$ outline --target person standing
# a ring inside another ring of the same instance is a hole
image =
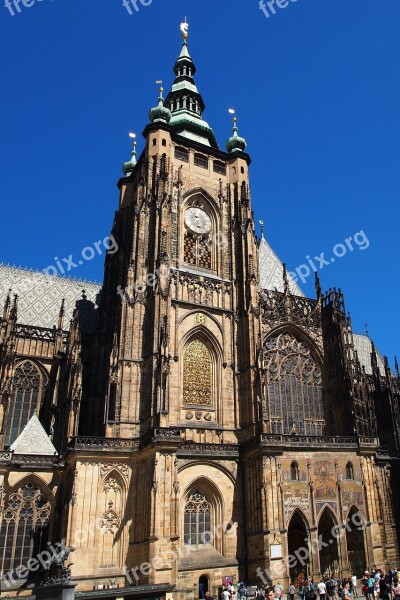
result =
[[[282,596],[283,590],[283,588],[279,581],[274,587],[274,592],[276,600],[280,600]]]
[[[400,600],[400,584],[399,580],[397,576],[394,576],[391,588],[392,590],[394,600]]]
[[[344,583],[343,581],[344,584],[342,588],[341,597],[342,600],[351,600],[351,597],[349,589],[349,583]]]
[[[229,590],[225,587],[224,586],[221,596],[221,600],[230,600],[230,594]]]
[[[306,580],[302,580],[299,587],[299,592],[300,600],[304,600],[305,597],[305,593],[307,582]]]
[[[274,591],[272,587],[267,586],[265,589],[265,596],[266,600],[275,600],[275,596]]]
[[[327,581],[326,583],[328,600],[333,600],[335,597],[335,582],[331,576]]]
[[[290,600],[294,600],[295,592],[296,591],[295,587],[292,582],[289,586],[289,590],[288,591],[290,599]]]
[[[354,572],[351,578],[353,590],[353,594],[354,598],[358,598],[357,583],[357,577],[355,573]]]
[[[318,591],[320,599],[321,600],[326,600],[327,588],[325,583],[322,579],[321,581],[317,586]]]

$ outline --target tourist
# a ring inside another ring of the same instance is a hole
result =
[[[328,598],[329,600],[333,600],[335,596],[335,582],[331,577],[327,580],[326,585]]]
[[[344,600],[351,600],[350,589],[349,590],[350,586],[348,582],[344,583],[343,581],[343,585],[341,593],[341,599]]]
[[[282,596],[283,592],[283,588],[281,584],[279,582],[274,586],[274,590],[275,598],[278,600],[280,600]]]
[[[275,596],[274,591],[272,587],[267,586],[265,589],[265,596],[266,600],[275,600]]]
[[[327,588],[325,583],[322,579],[318,585],[317,584],[317,589],[319,594],[320,600],[326,600]]]
[[[227,587],[224,586],[222,592],[221,596],[221,600],[230,600],[230,593]]]
[[[289,586],[289,590],[288,591],[290,599],[290,600],[294,600],[295,593],[296,589],[292,582]]]
[[[316,595],[314,589],[313,581],[311,580],[310,580],[307,585],[305,589],[305,600],[316,600]]]
[[[389,595],[391,595],[391,589],[389,585],[385,580],[385,578],[381,577],[379,581],[379,589],[378,587],[379,593],[379,599],[382,600],[389,600]]]
[[[393,595],[394,600],[400,600],[400,583],[398,578],[397,575],[393,577],[393,580],[391,588]]]
[[[307,580],[303,580],[300,584],[299,589],[299,594],[300,600],[304,600],[305,596],[305,592],[307,583]]]
[[[357,583],[357,577],[355,573],[353,573],[351,579],[353,591],[353,596],[354,598],[358,598]]]

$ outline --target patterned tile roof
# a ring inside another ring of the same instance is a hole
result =
[[[365,372],[370,375],[372,374],[371,357],[372,348],[372,344],[371,340],[367,335],[363,334],[353,334],[354,346],[355,350],[357,351],[359,360],[361,365],[365,367]],[[375,348],[377,356],[377,360],[381,375],[384,375],[385,371],[383,358],[379,351]]]
[[[76,302],[82,298],[82,293],[84,289],[88,300],[96,304],[96,300],[101,288],[101,284],[78,279],[49,275],[36,271],[0,264],[0,308],[4,305],[9,289],[11,289],[11,294],[18,294],[18,322],[22,324],[50,328],[57,325],[62,299],[65,299],[65,309],[64,328],[68,329],[69,321],[72,317]]]
[[[266,290],[284,292],[283,273],[283,265],[279,258],[263,236],[260,243],[259,252],[260,284],[261,288]],[[288,274],[290,292],[294,295],[304,297],[304,293],[290,275]]]
[[[22,431],[18,438],[13,443],[10,448],[16,454],[23,454],[47,456],[51,456],[57,453],[55,448],[50,439],[47,435],[43,427],[35,413]]]

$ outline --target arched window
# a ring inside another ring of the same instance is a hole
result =
[[[195,490],[188,498],[184,510],[184,544],[189,545],[202,545],[210,543],[210,535],[212,524],[212,514],[211,505],[206,498],[205,495],[198,490]]]
[[[303,342],[287,332],[283,332],[267,339],[264,349],[264,358],[266,369],[265,383],[267,387],[270,419],[272,433],[288,434],[323,435],[325,431],[325,425],[322,400],[322,379],[320,369],[309,349]]]
[[[47,548],[48,530],[51,513],[51,505],[39,488],[29,482],[18,489],[9,496],[5,503],[0,534],[0,568],[4,574],[15,571],[18,566],[26,566],[28,560],[35,557]],[[18,579],[18,575],[14,574],[14,578]]]
[[[185,350],[183,365],[183,404],[211,406],[213,403],[213,373],[211,353],[205,344],[199,339],[195,339],[188,344]]]
[[[44,396],[47,381],[37,367],[31,361],[24,361],[17,366],[15,370],[12,386],[12,393],[6,419],[5,434],[5,446],[11,445],[19,435],[32,416],[35,410],[39,412]]]
[[[346,479],[349,480],[353,480],[354,478],[354,473],[353,464],[350,462],[348,462],[346,466]]]
[[[298,463],[295,461],[294,460],[291,464],[291,480],[294,481],[298,481],[299,479],[299,470]]]

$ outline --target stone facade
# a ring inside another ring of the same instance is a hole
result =
[[[109,587],[109,598],[130,597],[135,583],[146,597],[167,595],[174,588],[174,599],[197,598],[200,580],[215,595],[225,576],[255,584],[278,579],[285,585],[304,576],[331,573],[346,576],[367,566],[392,567],[399,562],[393,501],[399,453],[399,374],[394,375],[371,345],[371,365],[361,364],[340,289],[323,294],[317,278],[315,300],[297,295],[283,266],[281,291],[262,289],[258,283],[275,279],[259,271],[260,240],[256,236],[249,188],[249,158],[235,128],[226,153],[217,148],[211,129],[201,120],[202,101],[192,81],[195,70],[185,43],[175,67],[176,81],[169,96],[151,114],[151,122],[144,131],[145,148],[139,159],[125,164],[125,176],[119,181],[120,199],[112,230],[119,251],[107,255],[102,293],[97,307],[85,296],[78,301],[69,330],[64,329],[64,305],[53,330],[18,322],[18,298],[7,297],[0,326],[0,380],[2,452],[0,458],[1,519],[0,555],[5,573],[45,548],[49,540],[75,546],[72,575],[79,594]],[[8,447],[21,432],[35,408],[58,453],[54,457],[10,452]],[[28,542],[17,541],[9,526],[22,522],[17,499],[40,493],[51,504],[51,518],[40,517],[40,503],[34,504],[28,524],[34,532]],[[38,582],[26,573],[9,588]],[[298,557],[307,548],[307,559]]]

